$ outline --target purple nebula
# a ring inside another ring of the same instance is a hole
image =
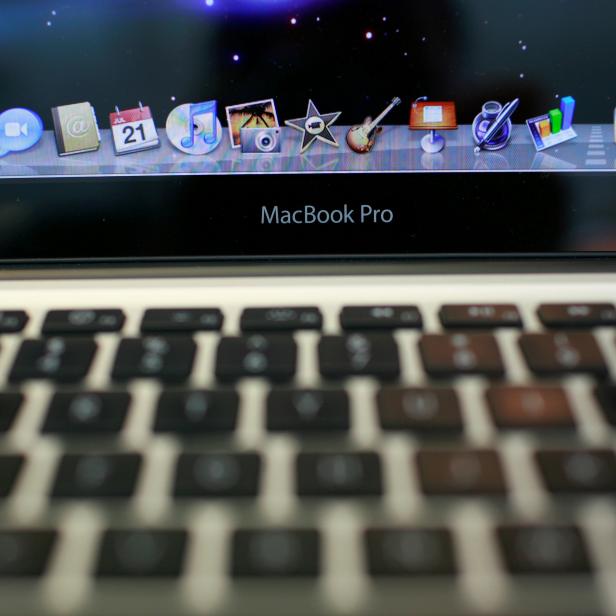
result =
[[[201,10],[219,13],[250,14],[284,12],[290,13],[307,7],[323,5],[328,3],[331,4],[333,0],[180,0],[182,4],[189,5]]]

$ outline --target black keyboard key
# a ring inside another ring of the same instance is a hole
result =
[[[369,574],[376,577],[387,576],[433,576],[452,575],[456,573],[456,566],[454,549],[451,533],[444,529],[424,529],[407,528],[403,529],[370,529],[366,531],[365,536],[366,553]]]
[[[27,313],[21,310],[5,310],[0,312],[0,334],[20,333],[25,327],[29,320]]]
[[[607,422],[616,428],[616,385],[612,384],[606,384],[604,385],[599,385],[595,390],[595,396],[599,404]]]
[[[187,539],[187,532],[180,530],[134,530],[108,530],[104,533],[99,552],[96,576],[106,578],[174,578],[181,575],[184,564]]]
[[[378,413],[381,426],[384,430],[403,430],[425,435],[461,434],[463,430],[463,424],[459,399],[454,389],[440,388],[405,388],[389,387],[380,390],[377,396]]]
[[[580,304],[543,304],[538,309],[538,316],[545,327],[562,329],[579,328],[589,328],[603,326],[612,326],[616,325],[616,309],[614,305],[610,303],[584,303]]]
[[[340,315],[341,327],[345,330],[384,330],[407,329],[420,329],[423,323],[421,314],[416,306],[352,306],[343,308]]]
[[[424,367],[429,376],[436,378],[446,378],[464,375],[481,375],[492,378],[499,378],[504,376],[505,371],[500,351],[496,339],[492,334],[484,333],[458,333],[454,334],[430,334],[422,336],[419,347]]]
[[[52,310],[47,314],[42,327],[43,335],[88,334],[118,332],[123,328],[125,321],[125,316],[121,309],[79,309],[77,310]]]
[[[12,382],[20,382],[30,379],[49,379],[61,383],[74,383],[82,380],[87,376],[97,349],[96,341],[90,339],[68,338],[52,338],[44,340],[25,340],[20,347],[8,378]]]
[[[458,305],[446,305],[441,308],[439,315],[443,327],[450,329],[489,329],[509,327],[517,328],[522,327],[522,319],[516,306],[511,304],[460,304]]]
[[[235,391],[214,390],[210,391],[194,390],[190,391],[173,391],[163,392],[159,398],[154,426],[154,432],[161,433],[173,433],[185,436],[201,436],[206,434],[230,432],[234,430],[237,422],[239,397]]]
[[[24,400],[24,396],[19,393],[0,393],[0,433],[7,432],[13,425],[19,410]]]
[[[560,450],[540,451],[535,454],[536,460],[541,472],[546,488],[551,492],[557,494],[588,494],[599,493],[616,495],[616,455],[612,450]]]
[[[418,451],[417,462],[422,488],[427,495],[501,495],[506,493],[506,486],[499,456],[494,450],[443,450],[436,449]]]
[[[288,307],[286,308],[249,308],[243,311],[240,322],[241,329],[245,332],[264,332],[308,330],[320,330],[324,321],[320,310],[315,307]]]
[[[308,390],[278,389],[270,392],[267,402],[267,430],[272,431],[284,431],[301,433],[322,432],[339,432],[348,431],[350,427],[350,415],[348,394],[343,390]]]
[[[592,568],[581,533],[575,526],[502,526],[497,531],[503,557],[508,571],[513,574],[539,575],[544,574],[581,574],[590,572]]]
[[[289,529],[266,529],[262,530],[239,530],[234,533],[232,545],[232,577],[317,577],[320,572],[320,536],[316,530],[308,529],[297,530]]]
[[[355,333],[345,336],[323,336],[319,343],[318,350],[321,375],[327,379],[342,379],[352,376],[372,376],[386,380],[396,379],[400,372],[399,355],[398,348],[393,336],[386,334],[367,334]]]
[[[205,454],[180,454],[176,470],[174,489],[174,496],[184,498],[215,497],[252,497],[258,494],[261,472],[261,459],[259,455],[253,453],[231,454],[220,454],[209,453]]]
[[[300,496],[344,497],[351,496],[379,496],[383,493],[380,457],[374,453],[300,453],[297,458],[296,478],[297,492]]]
[[[130,498],[134,493],[142,460],[141,455],[137,454],[65,454],[61,459],[52,490],[52,498],[84,499],[93,498]]]
[[[57,532],[49,530],[1,530],[0,535],[0,578],[19,577],[39,577],[43,575],[47,568],[54,545],[57,539]]]
[[[10,494],[15,484],[18,475],[24,463],[24,457],[20,455],[0,455],[0,498],[5,498]]]
[[[283,382],[291,380],[295,376],[297,357],[297,346],[292,337],[280,335],[265,335],[255,334],[243,337],[226,337],[221,340],[218,347],[216,363],[216,377],[222,382],[232,382],[245,377],[263,377],[276,382]]]
[[[141,325],[141,331],[146,334],[183,332],[188,333],[203,331],[219,331],[222,327],[224,318],[222,312],[216,308],[192,308],[180,309],[150,309],[145,312]]]
[[[55,394],[50,404],[42,429],[42,433],[59,434],[67,436],[76,435],[108,435],[118,433],[124,425],[130,402],[130,394],[121,392],[82,392],[74,393],[62,392]]]
[[[525,334],[520,337],[520,346],[531,371],[541,378],[573,373],[588,373],[601,377],[607,375],[607,367],[602,353],[593,335],[585,332],[562,332],[558,333],[545,333]]]
[[[196,352],[196,344],[190,337],[146,337],[144,338],[129,338],[121,340],[116,356],[112,372],[113,379],[117,381],[125,381],[138,378],[151,378],[170,383],[177,383],[185,381],[190,377]]]
[[[526,428],[533,429],[553,429],[574,428],[575,424],[568,398],[564,390],[559,387],[534,386],[530,387],[520,386],[495,386],[487,390],[486,395],[494,422],[499,428],[510,429]]]

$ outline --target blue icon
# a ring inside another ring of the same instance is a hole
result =
[[[20,108],[16,108],[5,111],[0,116],[0,157],[5,156],[12,152],[23,152],[33,147],[41,140],[44,130],[43,122],[37,114],[29,110]]]
[[[167,118],[166,128],[167,136],[174,147],[187,154],[194,155],[205,155],[210,153],[218,147],[222,141],[223,133],[221,122],[217,117],[217,101],[208,101],[196,104],[185,104],[175,108]]]
[[[489,101],[484,104],[481,113],[476,116],[472,126],[473,136],[476,145],[475,152],[478,153],[483,150],[492,151],[496,151],[505,148],[511,140],[513,128],[511,118],[517,109],[520,102],[518,98],[504,105],[496,101]]]

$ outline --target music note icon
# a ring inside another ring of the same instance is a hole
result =
[[[208,101],[199,103],[182,105],[173,110],[167,120],[166,128],[168,137],[173,145],[182,152],[193,155],[201,155],[210,153],[219,145],[222,139],[222,126],[217,117],[217,101]]]

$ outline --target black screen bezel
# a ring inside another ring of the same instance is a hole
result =
[[[579,196],[589,195],[595,201],[616,191],[616,174],[541,174],[503,173],[433,174],[327,175],[189,177],[0,181],[0,264],[37,264],[67,262],[92,263],[267,261],[275,260],[410,259],[604,256],[612,254],[609,238],[616,235],[616,221],[612,223],[609,209],[598,213],[594,202],[580,203]],[[261,225],[263,207],[294,210],[309,204],[327,210],[371,204],[375,209],[391,209],[395,214],[393,224],[367,224]]]

